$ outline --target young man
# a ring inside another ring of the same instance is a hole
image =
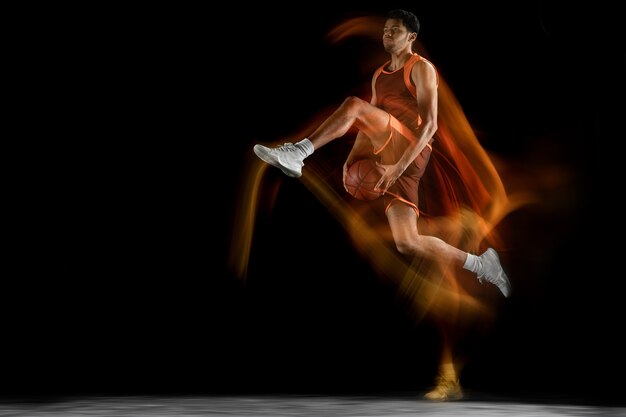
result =
[[[344,187],[347,170],[358,159],[376,156],[384,171],[376,187],[383,193],[386,215],[397,251],[404,255],[432,260],[445,265],[452,265],[474,272],[481,283],[486,281],[498,287],[505,297],[510,296],[511,286],[494,249],[488,248],[480,257],[461,250],[434,236],[423,235],[418,232],[418,186],[430,158],[434,136],[438,128],[438,74],[432,63],[412,51],[420,26],[416,15],[403,10],[392,10],[385,21],[382,42],[391,59],[377,70],[372,79],[372,97],[369,103],[357,97],[350,97],[309,136],[294,144],[287,143],[273,149],[260,144],[254,145],[254,152],[260,159],[282,170],[284,174],[296,178],[301,176],[305,158],[324,145],[345,135],[352,126],[359,129],[354,144],[343,166]],[[427,398],[443,400],[462,396],[455,377],[447,378],[436,390],[427,394]]]

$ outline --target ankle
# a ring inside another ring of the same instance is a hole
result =
[[[308,138],[305,138],[295,144],[295,146],[303,152],[303,157],[305,158],[311,155],[314,151],[314,147],[312,143]]]
[[[480,257],[479,256],[468,253],[463,268],[472,272],[477,273],[481,270],[482,266],[482,262]]]

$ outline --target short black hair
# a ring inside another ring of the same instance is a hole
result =
[[[419,34],[420,26],[419,20],[416,15],[408,11],[401,9],[393,9],[388,12],[386,18],[389,19],[396,19],[401,20],[406,27],[412,32]]]

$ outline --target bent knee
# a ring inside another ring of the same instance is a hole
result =
[[[367,102],[360,98],[355,96],[349,96],[343,101],[342,106],[350,111],[357,112],[362,109],[364,105],[368,104]]]
[[[403,241],[397,241],[396,244],[396,248],[399,253],[403,255],[414,255],[418,252],[418,248],[416,242],[408,241]]]

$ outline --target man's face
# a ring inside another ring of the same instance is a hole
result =
[[[386,51],[390,53],[401,51],[403,49],[412,41],[411,34],[403,23],[401,19],[387,19],[383,31],[383,45]]]

